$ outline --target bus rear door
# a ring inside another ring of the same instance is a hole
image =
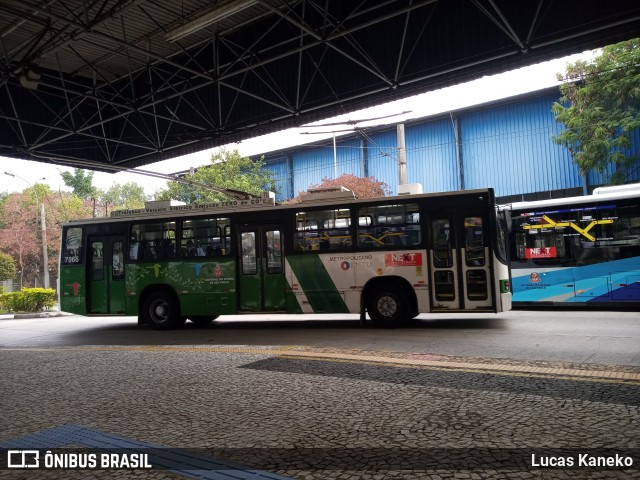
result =
[[[253,224],[238,226],[238,236],[239,259],[238,272],[238,295],[240,312],[284,312],[286,308],[286,282],[284,270],[284,260],[282,246],[282,229],[280,225],[262,225]]]
[[[123,314],[125,310],[124,246],[124,237],[118,236],[88,237],[88,259],[89,263],[88,268],[88,314]]]
[[[491,265],[492,258],[487,215],[480,212],[465,212],[454,212],[440,213],[431,216],[430,225],[431,242],[429,256],[431,286],[430,290],[432,311],[440,311],[473,310],[494,311],[496,303],[494,292]]]

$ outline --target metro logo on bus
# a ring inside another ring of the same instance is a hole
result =
[[[525,258],[528,259],[551,258],[556,258],[556,247],[542,247],[538,248],[525,248]]]
[[[385,254],[385,264],[387,267],[394,266],[423,266],[422,257],[422,253],[391,253],[389,254]]]

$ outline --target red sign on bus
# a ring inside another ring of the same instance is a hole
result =
[[[422,266],[422,253],[393,253],[391,254],[385,254],[385,266]]]
[[[556,258],[556,247],[542,247],[538,248],[525,248],[525,258],[528,259],[551,258]]]

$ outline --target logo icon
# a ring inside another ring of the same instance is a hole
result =
[[[341,264],[341,269],[345,271],[349,269],[350,267],[350,263],[346,261],[343,261]]]
[[[39,450],[8,450],[7,453],[7,468],[17,468],[21,469],[28,468],[39,468]]]
[[[532,272],[530,275],[529,280],[530,283],[540,283],[541,281],[540,275],[536,272]]]
[[[218,264],[217,263],[215,267],[213,270],[215,277],[220,278],[224,273],[222,267]]]

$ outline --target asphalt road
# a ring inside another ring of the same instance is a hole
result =
[[[138,325],[134,317],[87,317],[71,316],[31,319],[0,319],[0,347],[114,345],[297,345],[321,347],[492,358],[618,365],[640,366],[640,314],[636,312],[582,311],[556,311],[513,311],[496,315],[488,314],[472,314],[464,315],[446,314],[422,315],[414,326],[398,329],[382,329],[371,326],[362,327],[355,315],[250,315],[222,317],[208,327],[199,327],[188,322],[181,330],[157,331]]]

